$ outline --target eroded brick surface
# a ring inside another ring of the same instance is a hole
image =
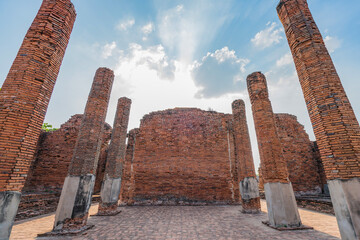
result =
[[[252,107],[253,116],[254,120],[261,162],[261,172],[264,183],[273,182],[281,182],[286,183],[290,180],[288,178],[287,163],[282,153],[282,146],[277,132],[275,120],[270,100],[269,99],[267,85],[265,77],[262,73],[256,72],[247,76],[247,84]]]
[[[26,35],[14,62],[1,89],[0,96],[0,163],[1,167],[0,178],[0,191],[20,191],[24,184],[27,176],[28,170],[34,155],[38,139],[48,105],[59,70],[70,36],[76,16],[75,10],[70,0],[44,0],[39,11]]]
[[[304,126],[300,124],[295,116],[288,114],[275,114],[275,121],[279,138],[282,145],[283,155],[287,163],[287,167],[289,174],[289,178],[295,192],[299,194],[318,194],[322,192],[321,171],[319,168],[319,163],[314,155],[313,144],[309,139],[308,135],[305,131]]]
[[[308,7],[306,0],[281,0],[277,8],[278,14],[280,19],[283,24],[288,41],[294,60],[312,124],[319,148],[325,171],[328,180],[337,179],[348,179],[356,177],[360,177],[360,130],[359,125],[348,98],[344,90],[331,58],[327,50],[320,32],[316,24]]]
[[[119,199],[122,204],[126,204],[130,205],[134,203],[133,199],[133,195],[135,186],[134,167],[133,161],[134,159],[134,154],[136,141],[136,137],[139,133],[139,129],[137,127],[136,129],[130,130],[128,134],[128,142],[126,150],[125,160],[123,169],[122,174],[122,179],[120,195]]]
[[[60,192],[63,186],[64,180],[67,175],[74,150],[75,145],[83,117],[83,114],[77,114],[73,116],[57,130],[52,132],[41,132],[36,152],[34,156],[34,160],[32,163],[26,183],[24,187],[23,191],[53,191]],[[97,176],[103,174],[105,166],[106,151],[111,135],[111,131],[112,129],[109,124],[105,123],[101,146],[100,155],[97,173]],[[101,178],[99,176],[96,180],[96,186],[101,185]]]
[[[99,68],[96,72],[93,83],[85,109],[84,117],[79,130],[78,138],[75,145],[75,149],[69,169],[69,176],[80,176],[88,174],[95,174],[99,157],[103,131],[104,131],[104,124],[106,116],[109,99],[114,78],[114,74],[112,70],[105,68]]]
[[[240,199],[235,197],[235,188],[238,193],[238,183],[234,181],[234,174],[237,174],[234,154],[228,154],[234,152],[233,139],[230,130],[232,115],[193,109],[185,109],[177,108],[168,110],[150,113],[142,119],[139,132],[136,136],[136,140],[133,164],[135,190],[133,197],[134,203],[145,204],[173,204],[220,203],[237,203]],[[126,199],[123,193],[122,201]],[[127,164],[125,171],[129,168]]]
[[[127,131],[129,119],[130,112],[131,100],[125,97],[118,99],[117,110],[115,116],[114,124],[113,129],[111,141],[108,151],[107,155],[107,159],[105,173],[106,177],[111,178],[120,178],[122,174],[122,170],[124,162],[126,151],[126,143]]]
[[[243,180],[247,177],[251,177],[256,178],[255,168],[253,160],[251,145],[247,123],[246,116],[245,108],[245,104],[243,100],[237,100],[232,103],[233,121],[233,133],[235,141],[235,154],[236,162],[238,162],[238,166],[237,166],[239,174],[239,181]],[[247,210],[254,209],[260,209],[260,197],[252,199],[249,201],[242,199],[242,203],[243,209]]]

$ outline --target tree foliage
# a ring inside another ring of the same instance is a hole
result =
[[[47,123],[43,123],[42,127],[42,131],[43,130],[47,132],[55,131],[59,129],[57,128],[53,128],[53,126],[51,124]]]

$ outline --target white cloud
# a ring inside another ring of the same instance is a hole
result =
[[[181,61],[185,61],[189,63],[193,62],[194,53],[200,49],[198,48],[205,48],[213,39],[220,28],[231,16],[229,13],[230,6],[229,2],[212,2],[211,4],[206,0],[198,0],[196,1],[186,1],[183,5],[179,5],[173,8],[161,11],[158,18],[158,34],[163,45],[169,50],[172,55],[176,55]]]
[[[154,31],[154,24],[151,22],[148,23],[141,28],[141,30],[144,35],[142,39],[144,41],[146,41],[148,39],[148,35]]]
[[[283,55],[280,59],[276,61],[276,66],[279,67],[285,66],[291,64],[293,61],[292,54],[290,53],[286,53],[288,54]]]
[[[332,53],[337,49],[341,47],[341,40],[340,40],[336,37],[332,37],[328,35],[324,39],[325,44],[329,52]]]
[[[217,50],[213,53],[207,53],[200,62],[195,61],[193,65],[192,74],[195,83],[199,88],[196,94],[196,98],[210,98],[222,96],[222,95],[237,92],[241,92],[245,90],[245,76],[242,75],[246,72],[245,66],[250,62],[248,59],[244,59],[237,57],[235,51],[231,50],[227,47],[223,47],[222,49]]]
[[[131,43],[127,54],[120,56],[120,60],[119,62],[118,69],[122,69],[121,71],[117,71],[119,75],[123,75],[123,77],[129,79],[134,72],[134,71],[138,71],[138,67],[144,66],[151,70],[155,71],[160,79],[164,79],[171,80],[174,78],[175,65],[173,60],[169,60],[162,45],[158,45],[149,47],[144,49],[141,45],[135,43]]]
[[[283,29],[279,27],[276,26],[278,25],[274,22],[271,23],[269,22],[264,30],[262,30],[255,35],[251,40],[255,47],[257,47],[261,49],[265,49],[275,44],[281,43],[280,42],[283,38],[284,37],[280,35],[283,31]]]
[[[119,22],[116,26],[116,29],[121,31],[125,31],[132,27],[135,23],[135,20],[132,18],[130,18]]]
[[[147,23],[149,24],[144,25],[141,29],[142,32],[146,35],[151,34],[149,33],[153,32],[154,28],[154,26],[152,22]]]
[[[181,12],[183,10],[184,6],[182,5],[177,5],[175,9],[176,9],[177,12]]]
[[[113,42],[109,44],[110,43],[105,44],[105,45],[102,49],[102,58],[106,59],[111,56],[112,56],[113,52],[116,48],[116,46],[117,46],[115,41],[113,41]]]

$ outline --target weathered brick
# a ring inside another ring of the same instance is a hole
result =
[[[233,121],[233,131],[235,146],[235,157],[238,163],[238,167],[240,187],[240,191],[242,195],[248,195],[246,196],[241,196],[243,212],[247,212],[251,213],[260,211],[260,201],[259,192],[257,186],[256,176],[252,153],[251,145],[247,123],[246,117],[245,104],[243,100],[236,100],[232,103]],[[241,186],[243,186],[243,190],[241,192]]]
[[[76,16],[74,7],[70,0],[44,0],[36,16],[25,37],[17,55],[3,85],[0,95],[0,164],[2,168],[1,172],[7,176],[0,179],[0,191],[21,191],[26,179],[26,175],[34,154],[41,127],[60,67],[70,36]],[[17,177],[15,184],[10,184],[13,177]],[[15,171],[13,170],[21,167],[22,171]]]
[[[288,183],[289,181],[288,177],[287,164],[282,153],[282,146],[277,132],[275,120],[268,94],[267,83],[264,75],[259,72],[255,72],[247,77],[248,89],[251,102],[253,115],[260,154],[261,166],[261,172],[264,182],[264,183],[273,182],[279,182]]]
[[[122,187],[135,188],[127,195],[123,190],[121,200],[138,204],[194,204],[217,203],[239,203],[238,179],[235,160],[234,153],[234,143],[231,130],[232,115],[193,109],[174,108],[169,110],[154,112],[144,116],[141,122],[140,128],[136,136],[135,150],[133,154],[132,173],[127,173],[131,156],[127,157],[124,170],[125,182]],[[132,154],[130,146],[127,153]],[[133,175],[134,181],[130,180]],[[237,190],[237,197],[234,196]]]
[[[137,127],[136,129],[130,130],[128,134],[128,142],[126,150],[125,159],[124,165],[122,173],[122,179],[120,195],[119,197],[120,203],[125,204],[131,205],[134,203],[133,199],[133,195],[135,186],[134,167],[133,163],[136,140],[136,137],[140,131]]]
[[[99,68],[96,72],[85,109],[83,118],[78,135],[72,159],[69,168],[68,175],[65,180],[55,218],[55,222],[53,231],[63,233],[68,233],[68,231],[74,231],[83,229],[87,222],[88,212],[90,205],[95,181],[95,177],[104,128],[104,124],[114,77],[113,71],[107,68]],[[77,190],[75,192],[71,190],[74,186]]]
[[[327,179],[340,232],[343,239],[360,239],[360,192],[353,189],[360,189],[360,127],[344,89],[323,39],[310,11],[306,0],[281,0],[277,8],[278,15],[283,24],[290,49],[292,53],[309,114],[313,127]]]
[[[289,179],[292,184],[295,193],[299,195],[308,194],[319,194],[322,192],[321,171],[318,160],[314,154],[313,148],[313,144],[310,140],[308,134],[304,131],[304,126],[300,124],[295,116],[288,114],[275,114],[275,121],[279,138],[281,143],[284,157],[287,163],[287,167],[289,174]]]
[[[102,136],[104,129],[104,124],[106,116],[108,104],[114,78],[114,74],[112,70],[105,68],[99,68],[96,72],[93,83],[85,109],[84,117],[80,128],[78,138],[75,145],[75,149],[69,169],[69,176],[79,176],[87,174],[95,174],[95,173],[100,152],[100,148],[102,140],[101,136]]]
[[[23,192],[38,191],[49,191],[49,190],[58,192],[61,191],[65,178],[68,172],[78,134],[81,124],[83,118],[83,114],[78,114],[73,116],[56,131],[48,132],[42,131],[39,139],[33,161],[24,187]],[[106,149],[110,140],[112,127],[109,124],[105,123],[101,146],[99,161],[97,169],[97,177],[94,191],[100,191],[102,179],[100,176],[104,173]]]
[[[103,182],[101,190],[101,200],[99,204],[99,208],[98,215],[112,215],[117,213],[117,209],[120,192],[122,174],[126,151],[126,144],[127,130],[130,112],[131,100],[125,97],[118,99],[117,110],[115,116],[113,129],[111,141],[107,154],[106,166],[104,174]]]
[[[277,8],[280,20],[283,24],[288,41],[294,60],[312,124],[323,163],[326,175],[328,180],[337,179],[348,179],[360,176],[359,172],[360,166],[359,155],[360,157],[360,127],[333,63],[324,43],[322,36],[316,24],[308,7],[306,0],[281,0]]]

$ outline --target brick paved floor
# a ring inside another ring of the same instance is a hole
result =
[[[304,240],[309,239],[325,240],[338,239],[339,234],[337,229],[335,217],[329,215],[317,213],[306,210],[300,210],[302,221],[307,225],[311,225],[319,230],[288,231],[282,232],[267,227],[260,222],[267,219],[266,213],[255,215],[248,215],[242,214],[239,210],[240,206],[153,206],[143,207],[139,206],[137,207],[121,207],[122,211],[119,215],[110,217],[90,217],[89,224],[95,224],[95,227],[82,235],[71,237],[43,238],[37,239],[72,239],[76,240],[87,239],[124,239],[139,239],[143,240],[148,239],[202,239],[206,240],[215,239],[234,239],[238,240],[245,239],[259,239],[263,240],[278,239],[284,240],[289,239],[293,240],[298,239]],[[33,219],[29,221],[23,221],[16,224],[13,229],[11,239],[35,239],[36,233],[42,233],[50,231],[53,223],[54,215],[47,216]],[[94,206],[91,209],[91,213],[95,213],[98,207]],[[267,210],[264,201],[262,203],[263,210]]]

